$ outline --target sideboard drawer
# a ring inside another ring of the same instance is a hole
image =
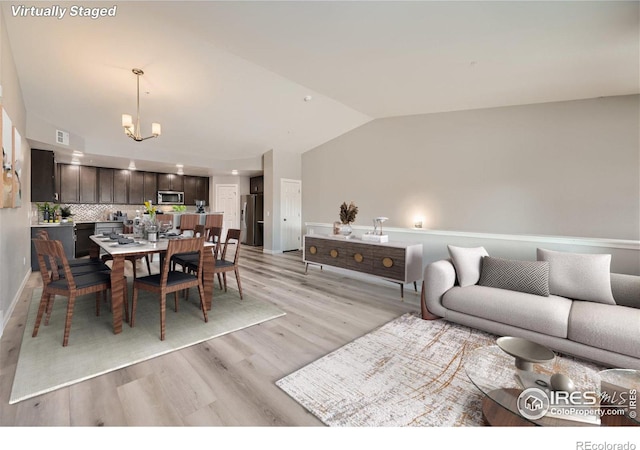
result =
[[[305,256],[307,261],[316,263],[336,266],[340,267],[344,265],[345,257],[345,251],[338,245],[331,245],[334,243],[323,240],[306,238],[305,241]]]
[[[402,281],[405,279],[405,253],[404,249],[391,248],[387,247],[375,246],[373,252],[373,263],[372,274],[386,278]]]

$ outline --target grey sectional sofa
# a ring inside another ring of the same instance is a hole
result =
[[[616,304],[606,304],[595,301],[576,300],[558,295],[545,296],[476,284],[460,287],[453,259],[444,259],[430,264],[425,268],[422,298],[422,315],[424,319],[441,318],[501,336],[516,336],[526,338],[546,346],[559,353],[571,355],[596,362],[609,367],[640,369],[640,276],[610,273],[611,291]]]

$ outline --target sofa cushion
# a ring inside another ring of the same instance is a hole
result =
[[[557,337],[566,338],[567,334],[569,317],[572,301],[565,298],[551,295],[547,297],[495,288],[475,285],[466,287],[454,287],[444,294],[442,303],[447,308],[459,312]]]
[[[618,306],[589,302],[581,302],[575,301],[572,307],[569,319],[569,329],[568,338],[573,341],[603,349],[640,358],[640,310],[633,308],[617,305]]]
[[[541,296],[549,297],[549,263],[547,262],[510,260],[486,256],[482,258],[482,266],[479,285],[528,293]]]
[[[538,261],[548,261],[550,265],[549,283],[551,294],[575,299],[615,305],[611,287],[610,270],[611,254],[585,254],[560,252],[537,248],[537,257]]]
[[[616,304],[640,309],[640,276],[634,275],[611,273],[611,288]]]
[[[488,256],[488,254],[484,247],[468,248],[447,245],[448,251],[452,259],[456,271],[456,275],[459,286],[463,287],[477,284],[480,277],[482,256]]]

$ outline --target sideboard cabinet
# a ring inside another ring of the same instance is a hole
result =
[[[305,274],[308,269],[309,264],[328,266],[360,272],[400,284],[402,299],[404,295],[404,284],[412,282],[417,292],[417,281],[422,279],[423,244],[419,243],[396,242],[378,243],[359,240],[354,238],[346,240],[322,235],[304,235],[304,250]]]

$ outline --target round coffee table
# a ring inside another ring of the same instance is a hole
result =
[[[623,416],[604,416],[600,419],[596,413],[587,417],[568,417],[548,415],[535,419],[523,415],[518,407],[518,400],[525,389],[522,385],[536,385],[543,389],[551,376],[556,373],[562,373],[572,379],[578,391],[584,392],[589,391],[600,392],[600,374],[601,368],[593,364],[568,357],[556,356],[553,361],[533,365],[531,372],[514,368],[513,357],[507,354],[496,345],[477,349],[465,358],[465,371],[470,380],[484,395],[482,406],[485,419],[489,425],[500,426],[588,426],[628,424]]]

